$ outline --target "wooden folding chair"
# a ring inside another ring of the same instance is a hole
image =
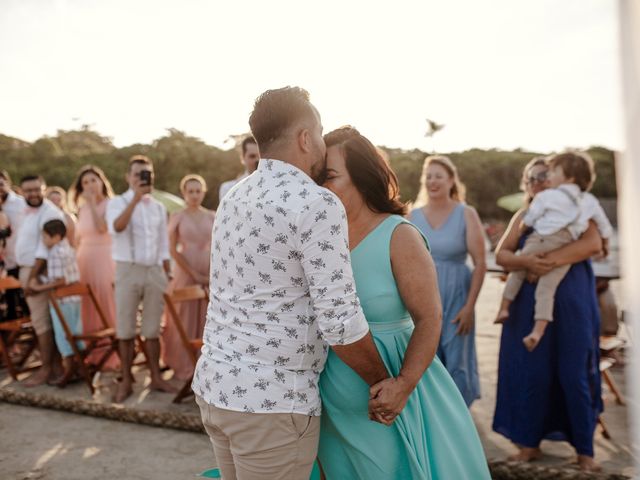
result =
[[[37,345],[37,337],[34,330],[31,325],[31,320],[27,315],[21,318],[0,322],[0,348],[3,361],[7,368],[11,377],[16,381],[18,374],[38,367],[38,364],[27,366],[24,365]],[[0,278],[0,292],[11,290],[21,289],[22,287],[19,281],[13,277],[9,276],[4,278]],[[15,355],[10,351],[15,347]]]
[[[199,300],[206,300],[208,303],[208,295],[205,289],[199,285],[191,286],[175,290],[169,295],[164,293],[165,305],[170,316],[175,326],[185,350],[192,362],[194,367],[196,366],[199,351],[203,345],[202,338],[189,338],[180,319],[176,309],[175,304],[183,302]],[[192,394],[191,386],[193,374],[185,383],[181,389],[173,399],[173,403],[180,403],[181,400]]]
[[[604,379],[619,405],[626,405],[625,399],[611,375],[609,369],[617,363],[616,359],[620,349],[624,348],[626,344],[625,340],[615,337],[600,337],[600,350],[601,356],[599,368],[603,379]]]
[[[71,346],[76,361],[92,395],[95,390],[93,384],[93,377],[102,367],[112,354],[118,354],[118,342],[114,328],[109,326],[104,313],[89,285],[81,283],[74,284],[58,288],[50,292],[50,301],[59,318],[67,340]],[[98,314],[103,328],[92,332],[84,332],[78,335],[73,334],[69,327],[60,307],[59,300],[70,296],[80,296],[90,300]],[[104,350],[97,364],[93,365],[87,362],[87,358],[90,353],[98,349]],[[80,350],[78,343],[84,341],[84,349]]]
[[[601,357],[599,367],[602,378],[608,386],[615,398],[617,404],[624,406],[626,403],[625,399],[610,373],[609,369],[616,364],[616,353],[626,345],[626,340],[615,337],[600,337],[600,349]],[[606,439],[610,439],[611,435],[601,415],[597,420],[602,429],[602,434]]]

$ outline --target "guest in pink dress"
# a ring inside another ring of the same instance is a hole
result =
[[[111,254],[111,237],[108,232],[105,217],[107,204],[113,193],[110,183],[101,169],[95,166],[87,165],[80,170],[74,183],[70,190],[70,198],[78,210],[78,221],[76,227],[76,238],[77,260],[80,276],[80,281],[90,286],[110,326],[115,326],[115,308],[114,291],[115,267]],[[87,299],[83,299],[81,313],[84,332],[92,332],[103,328],[100,318],[92,303]],[[119,359],[113,354],[105,365],[107,369],[119,369]],[[94,351],[89,357],[90,363],[98,363],[102,352]]]
[[[181,180],[180,189],[187,206],[186,208],[172,215],[168,225],[171,255],[174,261],[173,280],[169,289],[173,290],[196,284],[208,286],[209,280],[210,248],[212,231],[215,215],[214,211],[205,209],[201,204],[207,189],[206,181],[198,175],[187,175]],[[172,318],[165,314],[163,337],[163,362],[174,370],[174,378],[188,380],[193,373],[194,367],[181,341]],[[207,304],[205,300],[177,303],[176,309],[189,338],[201,338],[206,318]]]

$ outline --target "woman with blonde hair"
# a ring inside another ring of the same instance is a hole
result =
[[[173,290],[196,284],[208,285],[209,281],[210,250],[212,230],[216,212],[203,208],[202,203],[207,190],[207,183],[200,175],[190,174],[181,179],[180,190],[186,204],[186,208],[172,215],[168,226],[171,257],[174,259],[173,280],[169,289]],[[187,381],[193,373],[193,365],[183,346],[172,319],[165,317],[165,328],[162,335],[163,341],[163,362],[174,370],[174,378]],[[206,317],[207,304],[203,299],[199,301],[183,302],[175,307],[189,338],[201,338]]]
[[[115,327],[116,316],[114,292],[115,268],[111,253],[111,237],[107,229],[106,210],[109,199],[113,196],[111,184],[102,170],[98,166],[86,165],[80,169],[69,191],[70,204],[77,210],[78,220],[75,239],[77,251],[76,255],[80,276],[80,281],[90,286],[110,326]],[[91,301],[83,299],[81,309],[81,315],[84,332],[88,333],[104,328],[99,315]],[[106,368],[115,370],[119,368],[118,358],[113,354],[105,364]],[[96,364],[100,361],[101,352],[95,352],[89,355],[89,361]]]
[[[486,272],[485,244],[481,221],[475,209],[465,204],[465,189],[459,178],[456,167],[447,156],[427,156],[423,167],[420,190],[409,218],[426,236],[431,246],[431,253],[435,262],[443,311],[442,332],[437,354],[453,378],[468,407],[480,396],[480,390],[475,343],[475,306]],[[466,262],[469,255],[475,268],[470,269]]]
[[[67,229],[67,234],[66,236],[70,245],[75,248],[76,246],[75,230],[77,219],[69,210],[69,205],[67,199],[67,193],[61,186],[50,186],[46,188],[45,197],[49,200],[59,209],[64,213],[64,222]]]

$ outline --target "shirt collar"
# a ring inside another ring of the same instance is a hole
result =
[[[7,200],[6,198],[5,203],[7,203],[19,200],[20,197],[12,190],[10,190],[7,195]]]
[[[575,198],[579,198],[581,196],[582,192],[579,186],[573,183],[568,183],[564,184],[561,184],[556,188],[564,190],[568,193],[573,197]]]
[[[311,182],[316,183],[304,171],[293,165],[284,161],[265,158],[260,160],[257,170],[262,174],[274,176],[283,174],[287,174],[301,179],[305,179]]]

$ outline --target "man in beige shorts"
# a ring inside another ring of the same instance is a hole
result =
[[[16,239],[15,246],[16,263],[19,267],[19,276],[30,312],[31,323],[37,335],[42,365],[25,383],[26,387],[40,385],[52,379],[55,348],[50,315],[48,293],[33,293],[28,287],[29,281],[34,278],[44,270],[48,253],[41,236],[43,225],[50,220],[63,218],[62,212],[43,196],[46,186],[42,176],[30,175],[22,178],[20,186],[27,204]]]
[[[116,313],[117,319],[116,326],[122,369],[122,379],[114,396],[114,401],[120,403],[132,394],[131,369],[133,361],[138,307],[142,303],[142,320],[140,333],[145,342],[145,349],[151,376],[150,389],[173,392],[175,388],[162,379],[159,364],[160,352],[159,333],[164,304],[163,294],[167,287],[170,275],[167,223],[167,213],[165,207],[150,196],[153,186],[153,164],[147,156],[138,155],[131,158],[126,176],[129,188],[126,192],[110,200],[106,213],[108,227],[113,239],[112,255],[116,265],[115,288]]]

